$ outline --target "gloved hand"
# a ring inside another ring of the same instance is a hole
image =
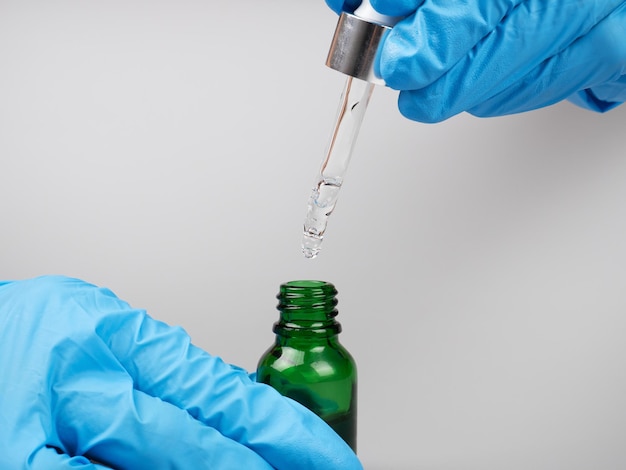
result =
[[[309,469],[357,470],[363,468],[349,447],[320,419],[301,405],[280,395],[269,386],[253,382],[243,370],[229,365],[194,346],[184,331],[154,320],[143,311],[132,308],[108,290],[65,277],[44,277],[20,282],[0,282],[0,468],[42,470],[109,468],[91,463],[91,459],[117,469],[217,469],[232,470]]]
[[[400,91],[399,108],[402,114],[411,119],[424,122],[438,122],[464,111],[483,117],[516,113],[543,107],[567,99],[583,107],[601,112],[611,109],[626,100],[626,0],[472,0],[451,3],[444,0],[371,0],[372,6],[381,13],[392,16],[406,16],[385,39],[379,58],[379,70],[387,85]],[[353,10],[355,1],[325,0],[334,11]]]

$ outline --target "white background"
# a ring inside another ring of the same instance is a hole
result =
[[[602,116],[566,104],[506,118],[479,119],[463,114],[437,126],[409,122],[396,111],[396,92],[380,87],[375,91],[342,193],[318,260],[304,260],[299,245],[305,205],[328,138],[344,78],[323,65],[337,19],[322,1],[48,1],[0,2],[0,278],[16,279],[55,273],[78,277],[110,288],[136,307],[145,308],[155,317],[184,327],[200,347],[251,370],[273,339],[271,327],[277,316],[274,297],[281,281],[303,278],[327,279],[338,287],[342,340],[358,361],[360,377],[359,453],[367,470],[610,470],[626,468],[626,290],[626,218],[625,106]]]

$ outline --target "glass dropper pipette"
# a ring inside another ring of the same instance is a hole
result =
[[[370,83],[348,76],[341,98],[336,122],[325,157],[322,163],[308,202],[302,241],[302,249],[306,258],[314,258],[319,253],[329,217],[334,210],[349,163],[353,149],[374,85]]]
[[[335,123],[328,146],[308,202],[302,240],[302,250],[306,258],[314,258],[319,253],[326,230],[328,218],[334,210],[360,128],[375,84],[384,84],[383,80],[375,74],[374,63],[380,43],[397,19],[378,14],[366,0],[357,9],[354,14],[344,13],[340,15],[326,63],[330,67],[348,75],[341,97]]]

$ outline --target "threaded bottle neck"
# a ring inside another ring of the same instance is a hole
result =
[[[311,336],[321,335],[326,336],[338,334],[341,330],[341,326],[335,319],[338,313],[337,306],[337,291],[333,284],[323,281],[301,280],[287,282],[281,285],[277,298],[279,302],[277,308],[280,313],[279,321],[274,324],[274,333],[284,336],[304,335]]]

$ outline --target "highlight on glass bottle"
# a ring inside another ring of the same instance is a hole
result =
[[[337,291],[333,284],[323,281],[289,281],[281,285],[277,296],[278,300],[279,320],[274,324],[275,342],[264,354],[259,361],[257,369],[257,381],[271,385],[282,394],[301,403],[323,419],[356,451],[357,417],[357,371],[354,359],[340,342],[338,336],[342,328],[335,318],[337,314]]]

